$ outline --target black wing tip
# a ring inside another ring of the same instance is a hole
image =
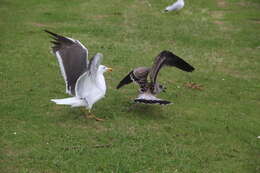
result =
[[[46,29],[42,30],[49,34],[53,36],[52,38],[57,40],[58,39],[63,39],[67,40],[72,41],[67,38],[67,37],[57,34]]]
[[[133,81],[130,76],[133,72],[133,70],[129,72],[119,83],[116,88],[117,89],[118,89],[127,84],[130,84],[132,81],[133,83]]]
[[[61,36],[46,29],[43,30],[43,31],[51,35],[50,36],[50,37],[55,40],[57,40],[61,38],[63,36]]]
[[[120,89],[123,85],[124,87],[124,83],[120,82],[117,86],[116,89]]]
[[[196,69],[194,67],[189,64],[185,62],[186,63],[180,64],[182,67],[183,68],[179,68],[187,72],[192,72]]]
[[[177,66],[178,68],[184,71],[188,72],[192,72],[196,69],[194,67],[188,64],[182,64],[179,66]]]
[[[123,86],[120,84],[118,85],[117,85],[116,89],[119,89]]]
[[[46,30],[48,29],[43,29],[44,32],[50,33],[52,31]]]
[[[195,68],[191,66],[188,70],[187,72],[192,72],[196,69]]]
[[[172,52],[168,50],[163,50],[162,52],[161,50],[160,56],[170,57],[174,57],[178,59],[180,59],[179,65],[183,67],[181,69],[188,72],[191,72],[195,70],[195,68],[186,62],[181,58],[176,55]]]
[[[186,62],[184,61],[179,63],[182,63],[178,65],[180,65],[179,68],[187,72],[191,72],[195,70],[195,68]]]
[[[126,84],[129,84],[127,83],[123,83],[123,79],[117,86],[116,89],[119,89]],[[125,78],[124,77],[124,79],[125,79]]]
[[[54,36],[57,36],[58,34],[52,32],[46,29],[43,30],[43,31]]]

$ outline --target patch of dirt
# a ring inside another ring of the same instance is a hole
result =
[[[211,13],[210,13],[213,18],[217,20],[215,20],[214,21],[212,22],[220,27],[220,30],[230,30],[232,29],[228,27],[225,22],[221,21],[224,17],[225,14],[224,11],[219,10],[217,11],[211,11]],[[222,8],[226,8],[228,5],[226,1],[224,0],[216,0],[217,4],[218,7]]]
[[[217,25],[218,25],[220,30],[225,31],[232,31],[233,30],[232,26],[228,26],[225,22],[217,20],[212,22]]]
[[[203,89],[202,85],[191,82],[188,82],[183,85],[187,88],[199,90],[203,90]]]
[[[122,13],[118,12],[114,12],[116,13],[104,15],[100,15],[92,16],[92,18],[99,19],[107,18],[113,16],[122,16]]]
[[[112,144],[96,144],[98,145],[94,145],[93,148],[108,148],[112,147]]]
[[[227,7],[228,6],[226,1],[224,0],[217,0],[217,3],[218,7],[223,8]]]
[[[260,24],[260,19],[251,19],[249,20],[253,22],[253,23]]]
[[[95,15],[97,16],[92,16],[92,18],[99,19],[101,19],[106,18],[112,16],[110,15]]]
[[[223,18],[224,14],[224,12],[222,11],[212,11],[211,14],[212,17],[218,19],[219,19]]]
[[[141,2],[147,4],[149,6],[147,7],[152,7],[151,2],[150,4],[149,0],[140,0]]]
[[[31,22],[33,23],[29,23],[32,25],[38,27],[51,27],[49,25],[41,23]]]
[[[217,24],[218,25],[223,25],[225,23],[222,21],[214,21],[213,23]]]
[[[237,5],[245,7],[248,6],[254,6],[259,5],[257,3],[249,2],[238,2],[235,4],[239,4]]]
[[[223,68],[219,68],[220,71],[226,73],[226,74],[236,78],[245,79],[254,79],[254,78],[256,79],[258,77],[257,74],[253,74],[255,75],[251,74],[243,73],[239,71],[233,70],[235,69]]]
[[[234,29],[235,28],[231,28],[233,27],[227,23],[223,21],[221,21],[224,17],[224,12],[222,11],[213,11],[212,10],[211,15],[215,20],[214,19],[213,23],[219,26],[220,30],[225,31],[230,31]]]
[[[237,4],[244,7],[247,6],[249,6],[253,4],[249,2],[238,2]]]

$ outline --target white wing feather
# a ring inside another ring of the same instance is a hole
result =
[[[66,87],[66,93],[70,95],[72,95],[70,90],[68,89],[68,85],[67,78],[64,67],[61,56],[60,55],[59,51],[58,50],[55,54],[58,60],[59,65],[61,72],[62,75],[64,79]]]

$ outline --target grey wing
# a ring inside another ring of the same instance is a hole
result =
[[[154,64],[151,69],[150,75],[150,79],[153,84],[157,83],[156,82],[157,76],[160,70],[163,66],[174,66],[184,71],[191,72],[194,70],[194,67],[193,67],[185,61],[176,55],[169,51],[162,51],[155,59]]]
[[[55,40],[51,41],[53,43],[52,52],[54,53],[58,60],[61,72],[62,75],[65,81],[66,87],[66,91],[68,94],[75,95],[75,86],[78,79],[86,70],[88,65],[88,58],[87,60],[88,53],[88,49],[81,44],[78,40],[76,40],[56,34],[47,30],[44,31],[48,33],[52,36],[52,38]]]
[[[92,57],[88,66],[88,71],[90,76],[91,75],[93,77],[95,77],[97,73],[98,69],[101,64],[101,62],[103,58],[103,54],[99,53],[98,53],[93,57]]]

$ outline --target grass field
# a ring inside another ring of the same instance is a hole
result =
[[[256,138],[260,135],[260,0],[187,0],[185,8],[177,13],[160,13],[168,5],[174,0],[42,0],[0,0],[0,58],[0,87],[1,91],[0,108],[0,173],[7,173],[104,173],[253,173],[260,172],[260,139]],[[102,52],[104,56],[103,64],[114,68],[114,72],[105,74],[108,87],[107,97],[94,105],[93,113],[107,121],[99,122],[82,117],[82,109],[59,106],[49,101],[53,98],[66,98],[65,88],[56,59],[50,52],[50,39],[42,29],[47,29],[79,40],[88,47],[91,57],[97,52]],[[186,73],[174,68],[165,68],[160,72],[159,82],[167,86],[167,93],[161,93],[159,97],[175,102],[168,106],[135,105],[132,100],[137,94],[137,86],[129,85],[117,91],[115,88],[120,79],[134,67],[151,65],[154,57],[163,49],[171,50],[194,66],[196,70],[192,73]],[[200,85],[202,90],[189,88],[185,85],[192,82]]]

